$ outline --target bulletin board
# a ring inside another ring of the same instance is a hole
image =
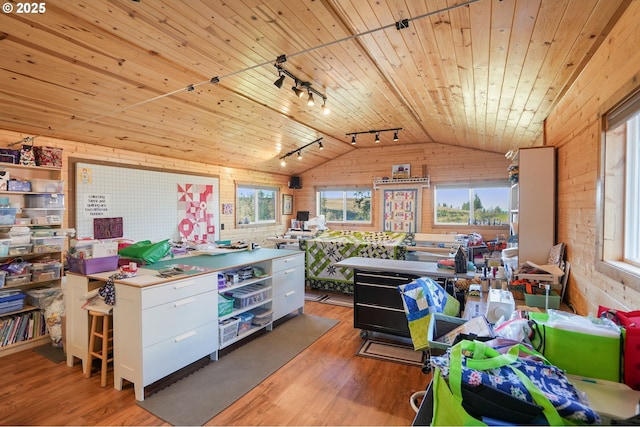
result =
[[[75,221],[76,235],[81,238],[94,236],[94,220],[100,218],[100,222],[118,224],[125,239],[158,241],[169,239],[180,241],[186,236],[193,241],[210,241],[219,240],[220,217],[219,206],[219,177],[145,169],[134,167],[76,162],[75,167]]]

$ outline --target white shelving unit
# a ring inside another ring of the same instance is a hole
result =
[[[374,190],[377,190],[379,186],[391,185],[404,184],[421,184],[425,188],[430,188],[430,180],[429,176],[425,177],[408,178],[398,179],[385,179],[377,178],[373,180],[373,184]]]

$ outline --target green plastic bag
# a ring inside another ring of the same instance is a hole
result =
[[[147,264],[152,264],[167,256],[170,252],[171,246],[168,239],[162,241],[154,243],[148,240],[140,241],[135,243],[120,250],[118,253],[121,257],[134,259],[143,261]]]

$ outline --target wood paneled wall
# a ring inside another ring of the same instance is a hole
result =
[[[273,226],[246,227],[235,224],[235,183],[267,185],[278,187],[284,192],[288,192],[288,176],[271,174],[246,170],[229,168],[217,165],[208,165],[194,161],[189,162],[151,155],[147,155],[125,150],[113,149],[51,138],[39,137],[35,140],[34,145],[59,147],[63,149],[63,169],[62,173],[65,180],[65,193],[68,201],[74,198],[73,189],[69,187],[69,157],[79,159],[117,163],[123,165],[140,166],[162,170],[182,172],[187,171],[220,177],[220,203],[232,203],[234,207],[234,214],[228,215],[221,215],[220,221],[224,226],[224,230],[220,230],[220,238],[224,240],[256,242],[266,248],[273,245],[264,239],[269,236],[283,233],[290,222],[291,217],[277,216],[280,222]],[[10,144],[20,140],[27,135],[0,130],[0,147],[6,147]],[[69,223],[69,216],[72,212],[66,211],[65,216],[65,228]],[[17,145],[10,148],[19,149],[21,145]],[[135,183],[132,183],[132,191],[135,191]]]
[[[576,82],[554,109],[546,121],[546,143],[557,147],[558,169],[558,203],[557,220],[558,240],[567,243],[567,258],[572,264],[569,280],[568,299],[580,314],[595,313],[599,304],[622,309],[640,309],[640,293],[632,288],[612,280],[596,271],[594,267],[596,234],[597,184],[599,157],[600,127],[600,115],[640,85],[640,34],[637,30],[637,24],[640,20],[640,1],[633,1],[605,42],[600,47]],[[635,289],[640,289],[640,285],[636,282]]]
[[[359,149],[330,161],[301,175],[303,188],[295,191],[295,204],[298,209],[309,210],[312,216],[316,216],[315,195],[316,190],[332,186],[347,186],[372,188],[374,177],[390,177],[393,164],[410,164],[412,177],[422,177],[424,172],[430,176],[431,187],[422,189],[422,211],[420,233],[461,233],[466,234],[473,231],[480,233],[487,240],[495,238],[496,234],[508,234],[508,227],[485,227],[467,226],[454,228],[434,225],[433,184],[454,183],[464,183],[478,180],[487,181],[507,180],[508,174],[507,169],[510,162],[501,154],[431,143],[426,143],[416,146],[387,144],[377,147]],[[351,224],[341,227],[332,225],[332,228],[343,228],[369,230],[383,230],[381,199],[383,192],[382,188],[394,187],[382,187],[378,190],[373,192],[372,209],[373,224],[356,227]],[[401,188],[410,188],[410,184],[402,184]]]

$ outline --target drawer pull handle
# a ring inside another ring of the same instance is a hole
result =
[[[180,342],[197,334],[196,333],[195,331],[191,331],[186,333],[185,333],[176,337],[175,340],[175,342]]]
[[[174,307],[177,307],[195,302],[197,300],[194,298],[188,298],[176,302],[174,303]]]
[[[289,297],[295,294],[295,291],[290,291],[284,294],[285,297]]]
[[[196,281],[185,281],[181,282],[174,284],[174,289],[179,289],[195,285],[199,282]]]
[[[284,271],[285,276],[286,274],[290,274],[296,271],[296,269],[291,269]]]

